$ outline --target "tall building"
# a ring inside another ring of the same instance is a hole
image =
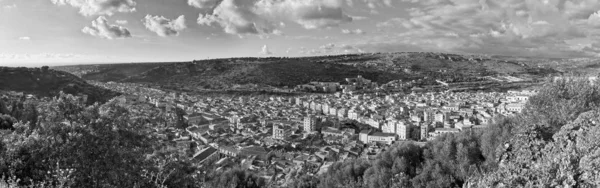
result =
[[[405,124],[401,121],[400,121],[396,123],[396,134],[397,134],[399,139],[402,140],[408,140],[410,137],[410,126]]]
[[[317,118],[314,116],[311,115],[304,118],[304,131],[310,133],[316,131],[317,122]]]
[[[421,135],[421,140],[426,140],[428,138],[429,130],[428,125],[426,124],[422,124],[421,127],[420,131]]]

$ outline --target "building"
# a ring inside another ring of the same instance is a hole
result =
[[[389,145],[391,145],[397,139],[397,135],[392,133],[385,133],[379,132],[371,133],[367,131],[362,131],[359,135],[359,140],[364,143],[383,143]]]
[[[520,113],[523,110],[524,106],[522,103],[510,103],[512,104],[507,104],[505,107],[507,111],[512,112]]]
[[[420,139],[422,140],[426,140],[429,136],[429,129],[428,125],[424,124],[420,126],[420,134],[421,132],[420,136],[421,134]]]
[[[290,136],[291,131],[291,129],[285,129],[290,127],[286,127],[280,124],[274,124],[273,127],[273,139],[284,140],[288,137]]]
[[[442,123],[442,125],[443,125],[445,121],[445,117],[444,113],[440,112],[438,112],[433,116],[435,116],[434,118],[434,122],[438,123]]]
[[[219,147],[218,151],[223,155],[225,156],[236,157],[240,154],[240,150],[235,146],[221,146],[223,147]]]
[[[345,118],[347,116],[348,112],[349,111],[345,108],[339,108],[337,111],[337,116],[340,118]]]
[[[318,119],[316,116],[311,116],[304,117],[303,128],[304,126],[304,131],[308,133],[312,133],[312,132],[316,131]]]
[[[384,133],[378,132],[376,133],[370,134],[368,137],[368,143],[373,142],[383,143],[389,145],[391,145],[395,140],[396,142],[396,134],[388,133]]]
[[[321,132],[322,135],[323,133],[323,136],[335,136],[339,137],[343,136],[344,132],[338,129],[331,127],[326,127],[328,128],[324,128]]]
[[[395,134],[398,135],[398,139],[401,140],[409,140],[410,136],[410,126],[405,124],[404,122],[400,121],[396,123],[395,128],[396,129]]]
[[[450,134],[459,133],[460,131],[460,129],[452,128],[436,128],[434,132],[431,133],[431,137],[433,138],[444,134]]]
[[[193,155],[192,160],[197,163],[201,164],[215,160],[219,159],[218,150],[212,147],[208,147],[200,151]]]

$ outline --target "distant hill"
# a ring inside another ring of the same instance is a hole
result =
[[[56,67],[55,69],[65,70],[79,75],[84,79],[104,82],[109,81],[145,83],[153,83],[168,87],[193,89],[197,88],[210,89],[229,88],[236,85],[250,84],[276,86],[294,86],[314,81],[328,81],[343,82],[345,78],[354,77],[361,75],[366,78],[381,83],[385,83],[396,79],[409,80],[427,79],[432,80],[438,79],[450,82],[464,82],[481,80],[485,76],[516,76],[528,79],[535,79],[558,73],[552,66],[540,66],[540,62],[529,59],[522,60],[498,57],[462,55],[435,53],[376,53],[372,54],[358,54],[312,57],[286,58],[238,58],[203,60],[199,61],[172,63],[119,64],[107,65]]]
[[[100,102],[104,102],[118,95],[118,93],[91,85],[84,80],[76,76],[66,72],[54,70],[46,70],[38,68],[18,68],[0,67],[0,90],[23,92],[29,94],[33,94],[44,97],[50,97],[58,95],[62,91],[66,93],[76,95],[83,94],[88,95],[88,103]]]
[[[171,64],[173,63],[129,63],[125,64],[121,64],[99,65],[82,65],[70,66],[52,67],[52,69],[59,70],[71,73],[75,75],[83,78],[87,80],[92,80],[104,82],[112,81],[116,81],[125,79],[132,75],[140,74],[162,65]]]

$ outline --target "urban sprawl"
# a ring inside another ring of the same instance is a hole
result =
[[[168,92],[139,85],[113,82],[95,84],[127,94],[114,99],[131,106],[145,104],[147,108],[135,109],[142,113],[146,110],[160,111],[165,123],[154,130],[152,134],[164,140],[167,145],[164,150],[175,150],[189,157],[197,165],[216,165],[216,167],[226,167],[238,164],[277,184],[284,185],[290,181],[290,174],[303,172],[314,175],[324,173],[334,162],[354,158],[372,159],[390,145],[397,142],[413,141],[422,144],[441,135],[484,129],[500,116],[510,116],[521,112],[525,104],[536,92],[528,90],[501,92],[423,92],[381,92],[412,87],[410,82],[405,83],[397,81],[381,85],[359,76],[355,78],[348,78],[343,84],[332,82],[313,82],[295,87],[296,91],[309,92],[295,96],[272,96],[264,95],[236,96],[226,95],[209,97],[179,92]],[[187,127],[178,129],[173,123],[177,121],[178,111],[182,112]],[[276,169],[266,168],[274,165]]]

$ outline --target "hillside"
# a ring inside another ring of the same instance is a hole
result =
[[[103,102],[119,94],[112,91],[100,88],[92,85],[74,75],[65,72],[53,70],[45,70],[38,68],[16,68],[0,67],[0,90],[23,92],[29,94],[34,94],[43,97],[57,96],[62,91],[66,93],[75,95],[82,94],[88,95],[88,103]]]
[[[287,58],[241,58],[219,59],[174,63],[146,64],[124,64],[57,67],[55,69],[64,70],[79,75],[84,79],[104,82],[111,81],[145,83],[154,83],[168,87],[190,89],[219,89],[246,84],[267,85],[279,87],[284,86],[291,87],[313,81],[330,81],[341,82],[346,78],[361,75],[366,78],[382,84],[396,79],[409,80],[425,79],[431,82],[437,79],[449,82],[469,82],[486,80],[485,76],[514,76],[524,80],[531,81],[561,72],[550,66],[540,66],[539,60],[526,59],[522,60],[483,56],[471,56],[435,53],[377,53],[375,54],[359,54],[313,57]]]
[[[230,60],[216,60],[187,63],[179,63],[161,66],[144,73],[129,78],[121,81],[132,82],[146,82],[159,83],[163,85],[176,86],[183,88],[195,88],[218,89],[228,88],[235,85],[251,84],[277,86],[287,86],[291,87],[313,81],[333,81],[340,82],[349,77],[354,77],[360,75],[378,82],[386,82],[391,80],[409,78],[405,75],[368,69],[363,69],[347,65],[314,61],[304,61],[300,59],[232,59]]]
[[[102,81],[103,82],[120,80],[125,79],[130,75],[135,75],[140,74],[162,65],[169,64],[171,63],[128,63],[126,64],[121,64],[99,65],[84,65],[70,66],[52,67],[52,69],[68,72],[88,80]]]

